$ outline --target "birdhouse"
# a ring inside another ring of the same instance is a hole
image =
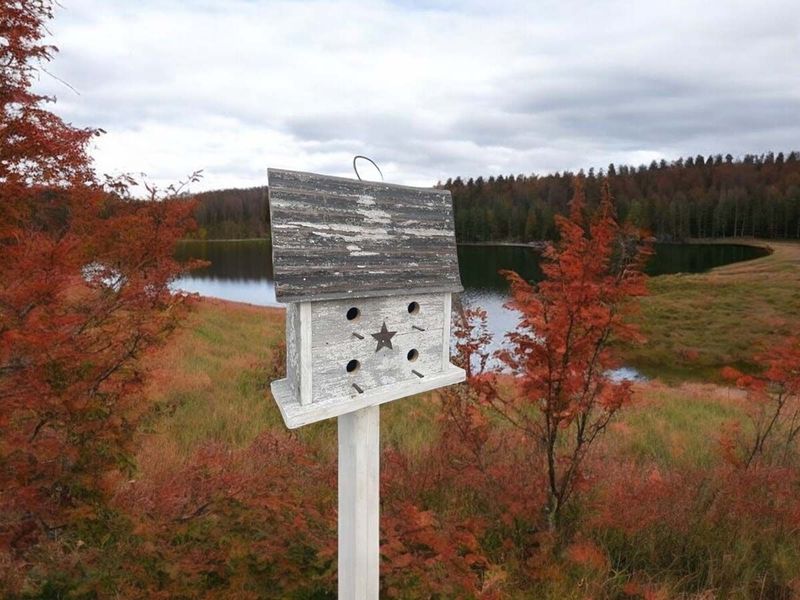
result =
[[[287,426],[293,428],[465,380],[465,371],[449,363],[451,295],[461,290],[454,233],[452,199],[449,191],[363,181],[306,173],[272,169],[268,170],[274,279],[277,300],[286,304],[287,378],[272,382],[272,392]]]

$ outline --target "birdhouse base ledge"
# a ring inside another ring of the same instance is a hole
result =
[[[319,421],[349,413],[370,406],[377,405],[464,381],[466,377],[465,370],[449,364],[443,371],[415,380],[409,380],[366,391],[356,396],[341,398],[333,398],[305,405],[300,404],[299,399],[295,396],[286,378],[272,382],[271,391],[287,427],[291,429]]]

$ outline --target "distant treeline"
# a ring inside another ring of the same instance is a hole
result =
[[[754,236],[769,238],[800,238],[800,152],[770,154],[747,155],[742,159],[721,155],[680,159],[669,163],[663,160],[638,167],[612,164],[598,172],[591,169],[585,174],[587,194],[590,204],[598,200],[602,178],[608,176],[616,202],[619,217],[647,229],[659,239],[668,240]],[[574,173],[564,172],[545,176],[525,175],[447,180],[443,186],[453,192],[456,232],[459,241],[512,241],[523,242],[552,238],[555,234],[554,215],[566,212],[571,195]]]
[[[748,155],[741,159],[723,155],[690,157],[670,162],[663,160],[640,166],[611,165],[596,172],[592,169],[585,173],[586,189],[590,205],[598,200],[602,179],[608,175],[620,218],[649,230],[659,239],[758,237],[800,239],[800,152],[770,154]],[[575,173],[567,171],[550,175],[514,175],[463,180],[459,177],[440,185],[452,191],[455,211],[456,234],[459,241],[499,241],[522,242],[552,239],[555,235],[554,215],[566,213]],[[267,186],[244,189],[228,189],[197,194],[198,206],[195,215],[199,227],[194,236],[203,239],[269,238],[269,212]]]
[[[198,229],[192,236],[201,239],[237,239],[269,237],[270,224],[267,186],[244,189],[229,189],[198,193],[194,196],[198,203],[195,213]]]

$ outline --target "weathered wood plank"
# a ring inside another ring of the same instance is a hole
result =
[[[274,273],[277,299],[284,302],[352,297],[382,291],[391,293],[410,287],[453,292],[462,290],[459,276],[454,233],[452,201],[449,191],[354,180],[281,170],[269,169],[269,185]]]
[[[299,396],[301,404],[310,404],[313,400],[313,367],[312,344],[312,326],[311,313],[312,306],[310,302],[301,302],[299,305],[299,329],[298,333],[299,347]]]
[[[286,343],[287,379],[294,395],[299,398],[300,364],[300,315],[299,304],[292,303],[287,306],[286,315]]]
[[[452,309],[452,295],[448,293],[441,295],[443,312],[443,324],[441,345],[442,357],[442,364],[445,365],[449,363],[450,357],[450,347],[451,337],[450,333],[451,329]]]
[[[450,365],[445,365],[445,370],[430,377],[410,379],[397,384],[384,387],[352,397],[331,397],[319,402],[304,406],[299,403],[286,379],[272,381],[271,390],[287,427],[292,429],[355,411],[368,406],[373,406],[464,381],[465,373],[463,369]]]
[[[281,255],[276,258],[276,263],[284,262],[289,266],[301,266],[306,264],[311,266],[325,264],[333,264],[328,248],[313,247],[285,247],[281,249]],[[438,257],[438,250],[434,247],[429,249],[425,248],[411,247],[411,244],[388,244],[377,252],[362,255],[366,260],[373,256],[388,257],[395,261],[405,261],[410,262],[421,258],[426,261]]]
[[[326,176],[312,173],[279,169],[268,169],[269,186],[279,190],[303,191],[316,194],[347,198],[357,198],[363,195],[369,195],[382,200],[393,200],[400,191],[403,195],[404,201],[412,203],[415,198],[429,199],[432,195],[442,198],[449,198],[451,194],[448,190],[391,184],[383,182],[361,181],[356,179],[332,176]],[[320,181],[324,181],[324,185],[319,185]]]
[[[362,210],[368,210],[370,205],[363,202],[364,195],[341,195],[315,192],[307,189],[297,189],[275,188],[274,193],[274,204],[271,208],[277,212],[292,210],[294,215],[310,215],[314,216],[323,215],[333,217],[348,217],[353,214],[353,205],[362,199]],[[439,223],[453,212],[452,206],[447,204],[410,202],[401,200],[393,204],[394,213],[399,220],[407,220],[414,221],[421,220],[433,223]]]
[[[379,593],[379,565],[380,561],[379,534],[379,478],[380,452],[379,433],[380,421],[379,406],[372,406],[338,417],[338,597],[342,599],[365,600],[377,600]]]
[[[354,340],[341,345],[331,346],[322,351],[315,352],[312,361],[312,395],[314,402],[331,397],[356,396],[384,386],[397,384],[417,377],[411,370],[415,370],[427,378],[442,371],[441,330],[430,330],[423,332],[398,333],[391,339],[393,349],[383,348],[376,353],[377,342],[369,335],[363,340]],[[358,369],[347,373],[346,366],[351,359],[359,362]],[[418,353],[412,362],[406,357],[412,349]],[[357,385],[362,391],[358,391],[352,384]]]
[[[456,284],[457,278],[441,278],[431,274],[424,276],[409,271],[399,272],[393,271],[387,273],[391,275],[379,290],[370,290],[364,287],[371,281],[374,273],[365,273],[361,276],[348,275],[338,272],[329,273],[326,281],[319,277],[309,278],[300,274],[284,277],[284,282],[281,286],[276,285],[276,289],[282,290],[283,294],[281,301],[288,302],[300,301],[306,298],[305,292],[306,286],[313,286],[315,293],[314,300],[335,299],[350,297],[365,297],[389,295],[393,292],[399,294],[441,291],[451,291]]]

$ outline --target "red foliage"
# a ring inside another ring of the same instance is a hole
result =
[[[731,367],[724,368],[722,373],[725,378],[735,382],[737,386],[747,391],[748,399],[747,413],[750,424],[745,428],[738,423],[732,423],[724,430],[720,441],[723,455],[730,464],[746,468],[757,462],[775,462],[783,464],[793,463],[797,456],[797,447],[800,442],[800,338],[793,337],[773,347],[769,352],[756,358],[765,368],[760,375],[746,375]]]
[[[631,463],[606,464],[605,478],[595,489],[582,530],[583,534],[603,541],[606,551],[615,556],[617,570],[644,576],[647,572],[662,579],[666,574],[685,583],[687,591],[715,590],[724,595],[724,586],[742,580],[742,568],[757,570],[758,577],[751,576],[751,597],[794,598],[787,588],[793,569],[770,568],[766,566],[772,560],[780,561],[781,551],[795,552],[800,518],[800,504],[796,492],[800,477],[796,469],[756,465],[748,469],[731,469],[724,465],[708,468],[682,468],[661,472],[651,467],[639,467]],[[631,582],[627,587],[629,595],[653,593],[648,585]]]
[[[577,565],[592,570],[603,572],[608,568],[609,564],[608,558],[601,548],[598,547],[595,543],[588,540],[576,540],[567,547],[565,552],[568,560]]]
[[[196,452],[181,469],[168,468],[125,485],[115,498],[115,505],[135,520],[137,536],[144,542],[134,548],[121,548],[131,553],[124,561],[133,567],[127,581],[115,582],[124,597],[138,587],[148,589],[152,597],[263,598],[308,597],[334,597],[336,585],[336,462],[311,454],[308,447],[292,435],[264,433],[246,448],[234,450],[220,444],[207,445]],[[428,480],[423,490],[416,485],[417,468],[401,454],[389,449],[382,458],[381,559],[381,597],[435,597],[494,598],[495,586],[479,541],[485,524],[473,518],[421,506],[425,493],[440,487],[441,481]],[[142,571],[142,564],[153,564],[154,572]]]
[[[554,526],[563,507],[581,481],[580,467],[589,448],[614,415],[631,397],[631,384],[612,380],[608,371],[616,365],[610,350],[612,340],[639,340],[638,330],[623,319],[631,308],[630,299],[645,294],[645,276],[641,269],[650,251],[638,232],[621,227],[615,220],[612,199],[607,183],[603,187],[602,201],[590,221],[584,216],[585,204],[582,181],[577,179],[570,217],[557,217],[560,241],[545,251],[542,268],[545,278],[537,285],[529,283],[513,272],[504,272],[511,285],[510,307],[520,312],[519,327],[507,336],[507,344],[497,355],[512,375],[483,374],[473,378],[483,397],[512,427],[518,430],[543,453],[548,476],[549,518]]]
[[[452,335],[456,342],[455,352],[451,358],[453,363],[465,369],[468,380],[486,371],[489,360],[491,356],[487,348],[493,337],[488,328],[488,316],[486,311],[480,308],[466,308],[459,302],[455,311],[452,326]]]
[[[486,569],[487,563],[475,534],[476,524],[468,520],[459,523],[449,522],[438,517],[433,511],[423,510],[409,502],[392,502],[381,517],[382,540],[381,547],[382,563],[381,572],[384,595],[391,598],[422,597],[491,597],[490,591],[484,590],[482,576]]]
[[[171,293],[167,285],[182,269],[172,258],[173,245],[191,225],[192,202],[172,199],[155,203],[157,192],[150,189],[150,202],[133,201],[124,194],[129,180],[114,182],[110,191],[96,180],[85,148],[97,131],[71,127],[42,106],[51,99],[30,92],[31,81],[56,49],[41,43],[46,22],[52,15],[52,2],[41,0],[26,2],[3,0],[0,4],[0,64],[0,243],[0,527],[0,553],[9,553],[24,564],[25,550],[40,537],[55,538],[68,529],[73,516],[85,514],[103,495],[102,474],[126,464],[126,448],[141,410],[133,394],[143,379],[135,360],[148,348],[160,342],[179,317],[186,298]]]
[[[157,597],[232,597],[282,598],[295,593],[335,589],[336,516],[336,474],[332,463],[310,455],[306,446],[292,436],[264,433],[245,449],[233,450],[221,444],[210,444],[200,449],[179,469],[166,469],[141,481],[132,481],[118,493],[115,504],[136,520],[136,533],[149,543],[144,551],[164,569],[162,574],[142,573],[138,576]]]

